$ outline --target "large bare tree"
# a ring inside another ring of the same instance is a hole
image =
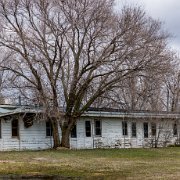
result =
[[[55,116],[52,117],[52,109],[54,114],[58,114],[59,98],[58,78],[59,78],[62,61],[66,53],[66,49],[63,46],[65,36],[62,35],[66,29],[60,28],[64,22],[56,8],[53,4],[49,4],[50,1],[28,1],[24,0],[0,1],[0,2],[0,14],[1,22],[0,45],[6,51],[8,55],[1,64],[1,65],[4,70],[11,71],[10,76],[11,86],[12,88],[17,87],[27,98],[32,98],[32,94],[44,107],[48,116],[48,119],[51,119],[53,127],[54,147],[58,147],[60,143],[58,131],[58,122]]]
[[[64,1],[36,0],[10,0],[8,1],[0,0],[0,14],[1,22],[0,43],[1,47],[6,49],[11,54],[10,58],[5,58],[1,65],[4,69],[12,72],[11,78],[16,86],[22,90],[25,95],[29,94],[39,100],[43,105],[53,125],[54,148],[60,145],[58,133],[58,121],[60,121],[60,125],[62,132],[61,146],[70,147],[69,140],[69,135],[77,120],[97,99],[117,86],[118,82],[123,80],[138,72],[141,76],[145,75],[150,69],[152,74],[155,70],[160,72],[168,66],[171,58],[166,47],[166,41],[167,35],[161,29],[161,23],[152,19],[145,14],[142,9],[138,8],[125,7],[117,13],[113,12],[113,0],[68,0]],[[65,109],[64,113],[60,113],[60,107],[64,104]]]
[[[177,64],[176,62],[170,74],[169,72],[164,79],[164,83],[165,85],[163,89],[164,89],[164,101],[163,101],[167,111],[176,112],[178,112],[180,109],[180,74],[179,59],[177,59]]]

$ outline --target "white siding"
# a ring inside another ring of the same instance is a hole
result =
[[[77,123],[77,138],[71,138],[71,148],[75,148],[79,149],[86,148],[131,148],[146,147],[150,147],[151,145],[152,139],[155,138],[151,136],[151,121],[144,119],[135,119],[137,120],[126,119],[126,120],[128,124],[128,135],[124,136],[123,137],[122,128],[122,123],[123,119],[113,118],[104,118],[106,117],[101,118],[102,124],[102,136],[97,138],[94,134],[94,119],[89,117],[84,117],[82,118]],[[164,146],[163,142],[167,139],[167,143],[166,145],[175,143],[175,141],[176,137],[173,136],[172,131],[172,124],[175,123],[171,120],[165,120],[160,122],[162,123],[160,124],[163,124],[163,130],[161,130],[160,137],[158,141],[160,146]],[[85,120],[91,120],[92,133],[92,137],[86,137],[85,134]],[[148,138],[144,138],[144,133],[143,124],[144,122],[148,122],[149,132],[149,136]],[[136,122],[136,126],[137,136],[132,138],[131,129],[131,124],[132,122]],[[157,132],[158,134],[158,128],[160,123],[158,125],[158,120],[156,120]],[[166,137],[169,132],[168,139],[167,137]]]
[[[1,123],[1,133],[0,146],[0,150],[17,150],[30,149],[34,150],[39,149],[44,149],[51,148],[53,144],[52,145],[53,141],[52,138],[48,137],[46,137],[46,126],[45,121],[39,122],[35,121],[32,126],[28,128],[24,127],[24,124],[22,120],[20,118],[19,121],[19,137],[15,138],[10,135],[12,135],[11,126],[11,120],[4,121],[2,118]]]
[[[116,118],[118,117],[110,118],[111,117],[106,118],[104,117],[100,118],[102,125],[102,137],[96,137],[94,133],[94,117],[81,117],[77,122],[77,138],[70,138],[71,148],[76,149],[91,148],[89,149],[96,148],[130,148],[147,147],[151,146],[150,141],[151,143],[151,121],[143,119],[136,119],[132,120],[130,119],[126,119],[128,126],[128,135],[123,137],[122,130],[122,118]],[[19,150],[30,149],[34,150],[43,149],[47,149],[53,147],[53,141],[52,137],[46,137],[46,125],[45,121],[34,121],[33,125],[28,128],[24,127],[24,122],[19,118],[19,138],[12,138],[11,135],[12,134],[11,129],[11,120],[4,121],[2,118],[1,123],[1,130],[0,149],[1,151],[6,150]],[[167,120],[163,122],[163,130],[160,135],[159,143],[163,146],[163,143],[166,139],[166,145],[175,143],[176,137],[173,136],[173,120]],[[86,119],[91,121],[91,126],[92,130],[91,137],[86,137],[85,128],[85,123]],[[143,122],[149,122],[149,138],[144,139],[143,126]],[[137,137],[132,139],[131,130],[131,123],[136,121]],[[157,127],[159,126],[158,123],[162,122],[156,119]],[[61,132],[59,128],[59,135],[61,135]],[[168,132],[169,134],[167,138]]]

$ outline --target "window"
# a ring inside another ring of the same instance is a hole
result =
[[[48,136],[52,136],[52,125],[50,121],[47,121],[46,124],[46,134],[47,138]]]
[[[152,136],[156,136],[156,123],[151,123],[151,132]]]
[[[136,122],[132,122],[131,131],[132,129],[132,137],[136,137]]]
[[[123,135],[128,135],[127,126],[127,122],[125,121],[122,122],[122,127]]]
[[[143,124],[144,128],[144,138],[148,138],[148,123],[146,122]]]
[[[85,129],[86,137],[91,137],[91,121],[85,121]]]
[[[12,137],[18,137],[19,135],[19,130],[18,123],[18,119],[13,119],[11,123],[12,123]]]
[[[77,134],[76,125],[74,125],[73,129],[71,131],[71,138],[77,138]]]
[[[102,134],[101,129],[101,121],[99,120],[95,120],[95,135],[97,136],[101,136],[101,132]]]
[[[178,124],[174,123],[173,128],[173,135],[176,136],[177,136],[177,125]]]

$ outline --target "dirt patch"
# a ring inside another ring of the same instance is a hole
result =
[[[1,174],[0,179],[5,180],[20,180],[24,179],[31,180],[79,180],[82,178],[76,177],[77,178],[67,177],[59,176],[43,175],[2,175]]]
[[[49,159],[42,157],[38,158],[33,158],[33,160],[40,161],[47,161]]]
[[[0,160],[0,163],[17,163],[15,161],[11,160]]]
[[[71,150],[69,148],[61,147],[57,147],[56,150]]]

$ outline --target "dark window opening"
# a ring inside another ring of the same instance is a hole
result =
[[[145,123],[143,124],[144,128],[144,138],[148,138],[148,123]]]
[[[132,130],[132,137],[136,137],[136,122],[132,122],[132,128],[131,126]]]
[[[177,126],[176,122],[173,126],[173,135],[176,136],[177,136]]]
[[[122,122],[122,127],[123,135],[128,135],[127,124],[127,122],[125,121]]]
[[[50,121],[47,121],[46,124],[46,136],[49,137],[47,136],[52,136],[53,128],[52,130],[52,125]]]
[[[13,119],[11,123],[12,123],[12,137],[18,137],[19,135],[19,130],[18,123],[18,119]]]
[[[91,122],[89,121],[85,121],[85,125],[86,137],[91,137]]]
[[[151,123],[151,132],[152,136],[156,136],[156,123]]]
[[[74,125],[73,129],[71,131],[71,138],[77,138],[77,134],[76,125]]]
[[[101,132],[102,134],[101,129],[101,121],[99,120],[95,120],[95,135],[97,136],[101,136]]]

